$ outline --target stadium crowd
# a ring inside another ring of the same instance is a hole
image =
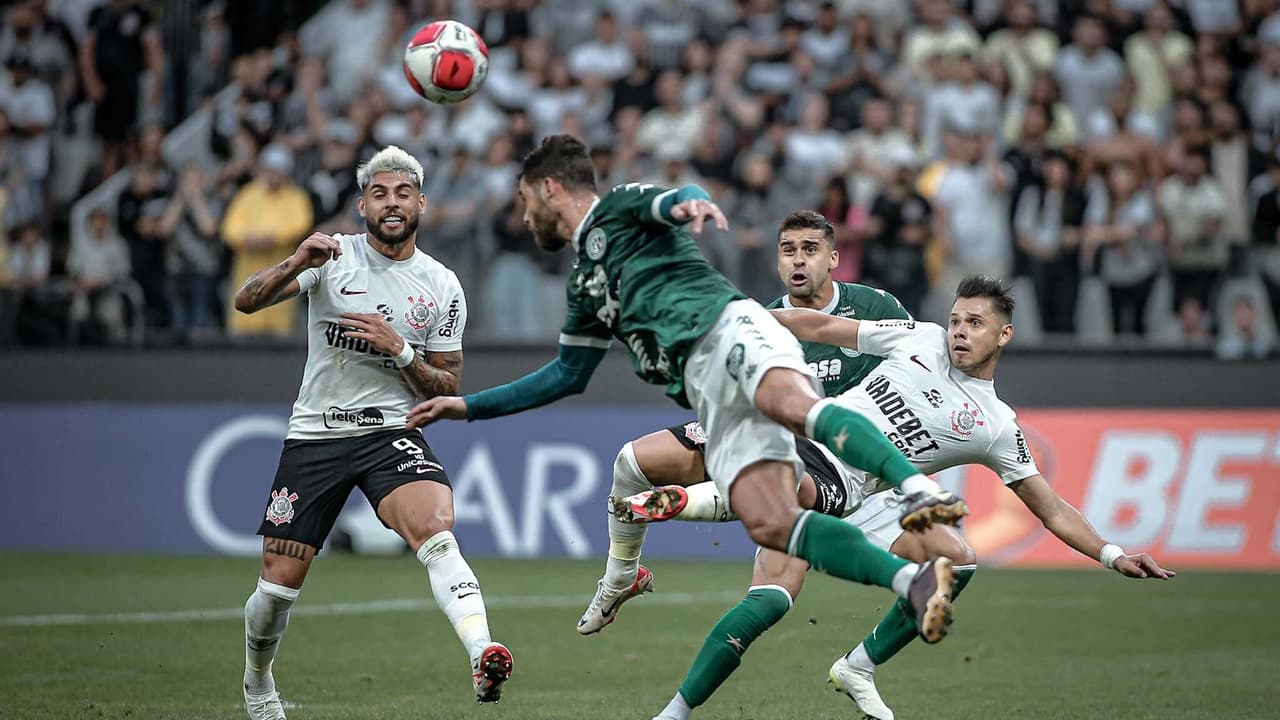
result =
[[[1211,348],[1229,358],[1260,357],[1274,350],[1280,297],[1280,0],[520,0],[337,0],[321,2],[29,0],[8,6],[0,35],[0,205],[0,344],[122,343],[127,327],[145,326],[147,342],[203,343],[299,337],[297,303],[247,317],[230,311],[228,298],[252,270],[285,256],[311,230],[359,233],[354,166],[381,146],[397,144],[421,159],[428,173],[420,246],[459,273],[471,307],[471,336],[506,341],[549,340],[563,314],[565,258],[536,251],[513,195],[517,159],[547,133],[572,132],[591,144],[600,182],[701,183],[724,207],[732,229],[699,238],[708,257],[750,295],[767,301],[780,294],[774,247],[776,223],[792,209],[817,208],[837,227],[838,279],[864,282],[894,292],[913,314],[937,320],[959,276],[979,271],[1014,279],[1020,292],[1019,329],[1029,335],[1166,347]],[[490,77],[477,97],[450,109],[425,103],[404,81],[401,64],[406,39],[423,22],[449,16],[477,28],[490,47]],[[175,165],[163,148],[164,133],[193,111],[210,113],[207,160]],[[128,185],[113,202],[93,207],[84,232],[70,232],[66,210],[84,192],[121,169]]]

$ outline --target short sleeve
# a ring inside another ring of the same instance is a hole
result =
[[[297,280],[301,293],[309,292],[318,286],[323,275],[324,268],[328,266],[328,262],[318,268],[308,268],[298,275]]]
[[[896,352],[911,349],[924,349],[935,353],[945,346],[945,331],[936,324],[911,320],[884,320],[880,321],[860,321],[857,348],[861,352],[880,357],[887,357]]]
[[[1040,474],[1030,450],[1024,434],[1015,422],[1009,421],[996,438],[986,454],[983,463],[997,474],[1006,485]]]
[[[450,352],[462,349],[464,332],[467,318],[467,307],[464,293],[460,284],[455,275],[449,273],[446,288],[441,301],[441,310],[428,330],[424,350],[430,352]]]

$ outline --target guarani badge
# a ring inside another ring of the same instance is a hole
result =
[[[588,234],[585,243],[586,256],[591,260],[596,261],[601,259],[606,252],[607,239],[603,230],[599,228],[594,228]]]

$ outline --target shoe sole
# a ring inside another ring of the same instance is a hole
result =
[[[934,524],[957,525],[968,513],[967,505],[962,500],[947,504],[929,505],[903,516],[900,520],[900,525],[904,530],[919,532],[927,529]]]
[[[609,513],[619,521],[626,524],[647,524],[653,522],[663,522],[671,519],[682,511],[686,507],[688,500],[683,488],[670,486],[665,488],[656,488],[649,492],[649,496],[641,506],[643,515],[638,514],[629,498],[608,497]]]
[[[955,575],[952,562],[945,558],[939,558],[933,565],[936,589],[926,602],[926,608],[920,624],[920,635],[924,642],[931,644],[939,642],[949,634],[949,628],[953,621],[953,606],[951,600],[951,595],[954,587]]]
[[[633,586],[633,591],[626,596],[620,599],[614,607],[614,611],[611,617],[602,625],[597,629],[586,632],[579,631],[579,635],[588,636],[600,633],[617,619],[621,609],[622,604],[633,598],[641,597],[645,593],[653,592],[653,576],[651,572],[647,572],[642,580],[640,577]]]
[[[487,688],[477,695],[477,703],[495,703],[500,700],[504,685],[511,676],[513,667],[513,660],[509,651],[501,647],[490,647],[483,652],[479,664],[480,672],[489,684]]]

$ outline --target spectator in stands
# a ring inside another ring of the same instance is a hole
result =
[[[703,23],[704,10],[698,4],[677,0],[653,0],[642,4],[635,18],[635,26],[642,34],[648,62],[650,66],[659,71],[679,67],[684,47],[698,36]]]
[[[365,82],[375,77],[381,57],[379,53],[371,52],[368,43],[351,40],[355,38],[373,39],[382,37],[388,25],[391,3],[387,0],[347,0],[335,3],[330,11],[316,18],[302,35],[301,40],[306,56],[326,58],[329,88],[340,103],[355,99]]]
[[[1074,182],[1075,168],[1070,158],[1060,151],[1052,150],[1045,155],[1040,179],[1026,187],[1017,198],[1014,223],[1017,246],[1029,259],[1028,272],[1033,284],[1043,331],[1055,333],[1073,333],[1075,328],[1074,314],[1079,285],[1080,241],[1085,202],[1083,194]]]
[[[821,4],[814,22],[802,35],[800,43],[801,48],[818,66],[824,73],[831,74],[839,67],[843,58],[850,51],[850,35],[849,30],[841,26],[837,9],[834,3],[828,1]]]
[[[1253,129],[1255,146],[1262,148],[1272,148],[1280,138],[1280,45],[1268,45],[1263,46],[1253,67],[1248,71],[1242,84],[1240,96],[1248,110],[1249,124]]]
[[[140,98],[140,75],[146,69],[158,74],[163,72],[163,56],[159,37],[153,26],[151,15],[144,5],[136,0],[112,0],[92,10],[89,17],[88,31],[80,50],[80,69],[87,95],[94,105],[94,131],[103,143],[101,173],[104,178],[115,173],[125,161],[126,144],[137,121]],[[149,104],[158,100],[160,85],[156,83]]]
[[[727,259],[729,263],[726,273],[738,287],[752,297],[766,302],[777,296],[780,289],[774,261],[775,255],[776,227],[783,217],[798,205],[793,205],[783,183],[775,182],[773,167],[767,155],[751,154],[743,159],[739,186],[726,204],[726,217],[734,217],[734,224],[731,228],[738,252]]]
[[[1011,98],[1003,121],[1002,136],[1006,145],[1013,145],[1018,143],[1023,124],[1022,116],[1027,106],[1040,105],[1048,109],[1049,126],[1045,140],[1050,147],[1065,149],[1073,146],[1080,142],[1080,134],[1079,122],[1069,106],[1061,100],[1058,84],[1052,73],[1045,71],[1035,73],[1032,77],[1029,93],[1025,100],[1016,96]]]
[[[611,82],[619,80],[627,76],[635,66],[635,59],[627,43],[618,31],[617,22],[613,15],[607,11],[600,13],[596,20],[593,40],[580,44],[573,48],[568,55],[568,66],[573,76],[580,79],[590,76],[601,77]]]
[[[169,297],[174,335],[180,340],[201,341],[215,336],[221,326],[220,318],[221,312],[217,289],[224,275],[226,248],[218,234],[223,205],[217,198],[206,191],[205,178],[198,165],[192,164],[183,169],[178,181],[178,190],[171,198],[161,222],[164,233],[173,239],[169,255]]]
[[[829,128],[829,106],[826,97],[817,93],[810,93],[803,100],[797,125],[788,130],[783,144],[784,176],[787,181],[796,185],[816,189],[823,187],[828,179],[847,164],[846,143],[840,134]]]
[[[1107,46],[1107,30],[1102,21],[1093,16],[1083,15],[1077,19],[1072,33],[1073,43],[1059,53],[1055,68],[1055,75],[1067,104],[1078,122],[1091,116],[1095,110],[1103,109],[1126,74],[1123,59]]]
[[[532,341],[546,338],[547,315],[541,304],[542,295],[538,252],[529,231],[522,221],[523,208],[516,200],[509,202],[495,214],[492,230],[497,252],[488,267],[484,285],[486,302],[483,306],[489,310],[484,325],[493,337],[501,340]]]
[[[88,344],[117,344],[123,340],[123,313],[118,287],[130,279],[131,270],[129,249],[124,240],[113,228],[107,210],[99,207],[89,212],[89,234],[73,238],[67,260],[67,271],[72,287],[72,323],[78,325],[76,333],[80,342]]]
[[[1164,176],[1164,160],[1158,143],[1161,133],[1156,119],[1133,109],[1134,81],[1126,76],[1110,100],[1107,108],[1097,111],[1087,121],[1083,173],[1087,177],[1115,162],[1124,161],[1139,169],[1143,182],[1156,182]]]
[[[1007,25],[1004,29],[998,30],[988,37],[985,48],[985,59],[1002,63],[1008,74],[1012,92],[1015,96],[1025,98],[1029,93],[1034,73],[1052,71],[1059,51],[1059,42],[1053,32],[1039,25],[1035,6],[1028,0],[1012,0],[1005,3],[1003,16]]]
[[[66,110],[77,88],[76,57],[75,42],[65,24],[49,15],[43,1],[25,0],[12,5],[0,31],[0,60],[22,56],[33,64],[35,76],[53,91],[60,112]]]
[[[1129,70],[1136,82],[1136,92],[1133,103],[1135,110],[1154,117],[1158,117],[1168,105],[1172,96],[1170,77],[1170,70],[1191,62],[1194,47],[1191,39],[1174,29],[1172,12],[1162,0],[1150,4],[1143,17],[1143,30],[1128,37],[1124,45],[1124,58]]]
[[[33,194],[43,202],[50,170],[51,137],[57,118],[57,107],[53,93],[49,86],[34,75],[34,66],[30,58],[24,55],[13,55],[5,62],[10,74],[11,88],[0,88],[0,104],[6,111],[10,133],[14,136],[11,147],[17,161],[23,165],[25,180],[33,184]]]
[[[848,147],[849,169],[848,180],[854,202],[869,206],[876,198],[883,184],[895,176],[897,169],[889,159],[902,157],[904,153],[916,154],[916,150],[910,136],[903,130],[893,125],[893,105],[888,99],[877,97],[868,100],[862,107],[862,121],[859,129],[849,134]]]
[[[871,207],[868,231],[871,238],[867,252],[867,270],[873,282],[896,296],[913,316],[920,314],[928,286],[925,263],[926,248],[931,238],[933,216],[931,204],[914,189],[916,173],[919,167],[918,155],[911,149],[899,147],[886,156],[886,163],[892,170],[885,185]]]
[[[120,235],[128,243],[133,277],[142,290],[145,307],[145,325],[148,329],[165,330],[171,326],[168,309],[167,262],[170,236],[160,222],[168,203],[168,195],[162,184],[163,170],[149,163],[138,163],[130,167],[130,186],[118,197],[116,214],[117,228]]]
[[[293,154],[281,144],[270,144],[260,152],[256,177],[236,192],[229,205],[222,223],[222,236],[233,256],[230,277],[230,288],[238,288],[257,270],[289,254],[313,227],[313,213],[308,196],[289,179],[293,166]],[[235,336],[244,337],[273,335],[279,337],[291,334],[294,328],[294,305],[280,304],[250,315],[228,312],[228,332]]]
[[[1221,184],[1226,204],[1223,231],[1232,243],[1246,244],[1250,240],[1249,217],[1250,198],[1249,187],[1251,180],[1265,172],[1267,156],[1252,146],[1247,135],[1242,128],[1239,111],[1235,105],[1227,101],[1217,101],[1210,108],[1210,140],[1211,174]]]
[[[990,137],[977,128],[956,121],[950,129],[948,162],[939,179],[936,193],[931,201],[936,212],[941,211],[946,231],[946,244],[949,250],[942,288],[954,288],[962,277],[974,274],[985,274],[1000,278],[1010,278],[1013,244],[1010,237],[1008,193],[1014,179],[1013,170],[990,151]]]
[[[1249,296],[1238,296],[1232,304],[1232,322],[1225,327],[1215,348],[1217,357],[1224,360],[1261,359],[1269,355],[1274,345],[1274,338],[1260,326],[1257,308]]]
[[[1112,328],[1117,333],[1146,334],[1146,307],[1155,280],[1163,264],[1163,255],[1159,235],[1159,217],[1151,193],[1142,185],[1140,173],[1132,163],[1117,159],[1106,168],[1105,179],[1095,178],[1090,182],[1085,220],[1083,254],[1086,265],[1093,266],[1096,257],[1097,273],[1108,289]]]
[[[659,74],[654,87],[654,95],[658,106],[644,114],[637,131],[637,145],[639,149],[654,153],[662,151],[671,155],[691,157],[694,144],[702,130],[703,120],[703,110],[699,107],[685,107],[681,105],[683,78],[678,70],[665,70]]]
[[[1228,242],[1221,232],[1225,211],[1225,199],[1219,182],[1207,173],[1209,161],[1207,150],[1197,149],[1186,152],[1176,174],[1169,177],[1159,187],[1157,201],[1166,224],[1170,266],[1173,276],[1175,309],[1185,320],[1184,329],[1193,328],[1192,318],[1202,317],[1210,302],[1212,292],[1226,266],[1228,258]]]
[[[1267,170],[1270,187],[1258,198],[1251,225],[1252,235],[1252,263],[1258,270],[1267,291],[1274,321],[1280,324],[1280,158],[1272,154],[1268,159]]]
[[[332,119],[324,125],[323,142],[319,151],[319,167],[304,180],[303,187],[309,196],[317,228],[323,231],[332,228],[336,231],[336,226],[349,216],[350,205],[358,193],[355,174],[356,158],[357,131],[351,123],[343,119]]]
[[[1001,104],[999,96],[993,87],[981,79],[976,55],[980,46],[968,40],[960,40],[943,50],[947,72],[944,79],[930,89],[925,97],[924,107],[923,150],[926,157],[937,157],[941,152],[941,133],[945,125],[956,119],[984,134],[992,134],[997,130]]]
[[[865,241],[868,235],[869,217],[867,206],[853,204],[845,179],[834,176],[827,184],[819,211],[834,228],[835,250],[840,254],[840,264],[832,271],[832,277],[839,282],[858,282],[863,279],[864,269]]]
[[[63,324],[56,304],[45,288],[51,272],[52,256],[50,244],[37,224],[32,223],[17,227],[12,233],[13,245],[8,252],[7,267],[8,283],[14,297],[16,326],[16,332],[20,341],[29,345],[47,345],[57,340]]]
[[[926,65],[930,57],[943,54],[947,48],[956,47],[961,44],[980,47],[981,41],[973,28],[957,14],[952,0],[921,0],[918,4],[918,23],[908,31],[903,41],[900,62],[904,63],[916,81],[928,86],[932,80]]]
[[[453,149],[448,162],[432,174],[426,186],[427,206],[418,237],[419,247],[454,271],[464,289],[478,287],[481,273],[489,254],[476,237],[481,227],[479,216],[488,199],[483,172],[470,150],[462,145]]]
[[[831,98],[832,110],[832,125],[836,130],[845,131],[855,129],[854,120],[863,116],[865,103],[874,98],[883,96],[886,92],[884,76],[892,67],[893,58],[878,47],[874,22],[869,15],[857,15],[852,20],[847,52],[840,57],[831,71],[824,92]]]
[[[43,202],[33,183],[28,182],[22,155],[18,153],[17,139],[13,138],[7,112],[0,103],[0,232],[7,233],[19,226],[40,221],[42,216]]]

